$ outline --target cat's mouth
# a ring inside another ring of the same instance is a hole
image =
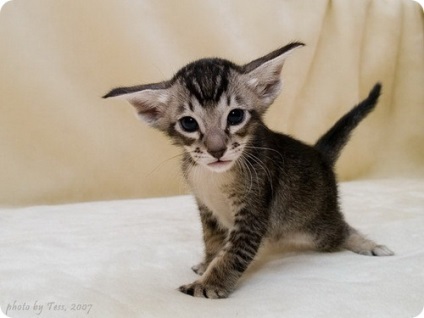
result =
[[[217,172],[223,172],[227,170],[232,166],[233,160],[219,160],[219,159],[215,161],[207,164],[208,167]]]

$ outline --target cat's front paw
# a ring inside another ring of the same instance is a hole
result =
[[[191,267],[192,270],[197,274],[201,276],[206,271],[207,267],[207,266],[204,262],[200,263]]]
[[[230,292],[226,290],[221,287],[205,284],[199,281],[195,281],[194,283],[181,286],[179,289],[182,293],[195,297],[210,298],[214,299],[223,298],[227,298]]]

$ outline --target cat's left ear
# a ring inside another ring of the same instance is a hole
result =
[[[159,129],[164,130],[168,127],[164,121],[164,115],[171,96],[171,85],[168,81],[159,83],[136,86],[128,87],[121,87],[113,89],[102,98],[108,98],[113,97],[124,98],[134,106],[137,112],[138,116],[152,126]]]
[[[242,67],[243,79],[247,86],[255,92],[260,102],[259,109],[258,109],[261,113],[265,111],[270,104],[275,100],[281,91],[282,85],[280,75],[284,63],[289,54],[296,48],[303,46],[305,44],[298,42],[293,42],[266,55],[247,64]]]

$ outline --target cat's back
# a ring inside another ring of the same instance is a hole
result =
[[[317,149],[290,136],[276,132],[269,131],[267,148],[269,148],[268,153],[268,166],[272,170],[274,175],[278,175],[278,180],[274,180],[286,193],[296,193],[300,196],[305,197],[312,192],[335,192],[335,176],[332,168],[326,159]]]
[[[325,165],[325,159],[319,151],[313,147],[299,140],[288,135],[268,130],[267,146],[272,153],[273,153],[272,157],[276,159],[278,158],[277,163],[295,165],[309,166],[320,165],[320,166]]]

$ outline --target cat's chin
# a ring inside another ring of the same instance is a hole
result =
[[[227,160],[223,161],[217,161],[207,164],[206,167],[210,170],[214,172],[220,173],[228,171],[232,166],[233,166],[234,162],[233,160]]]

